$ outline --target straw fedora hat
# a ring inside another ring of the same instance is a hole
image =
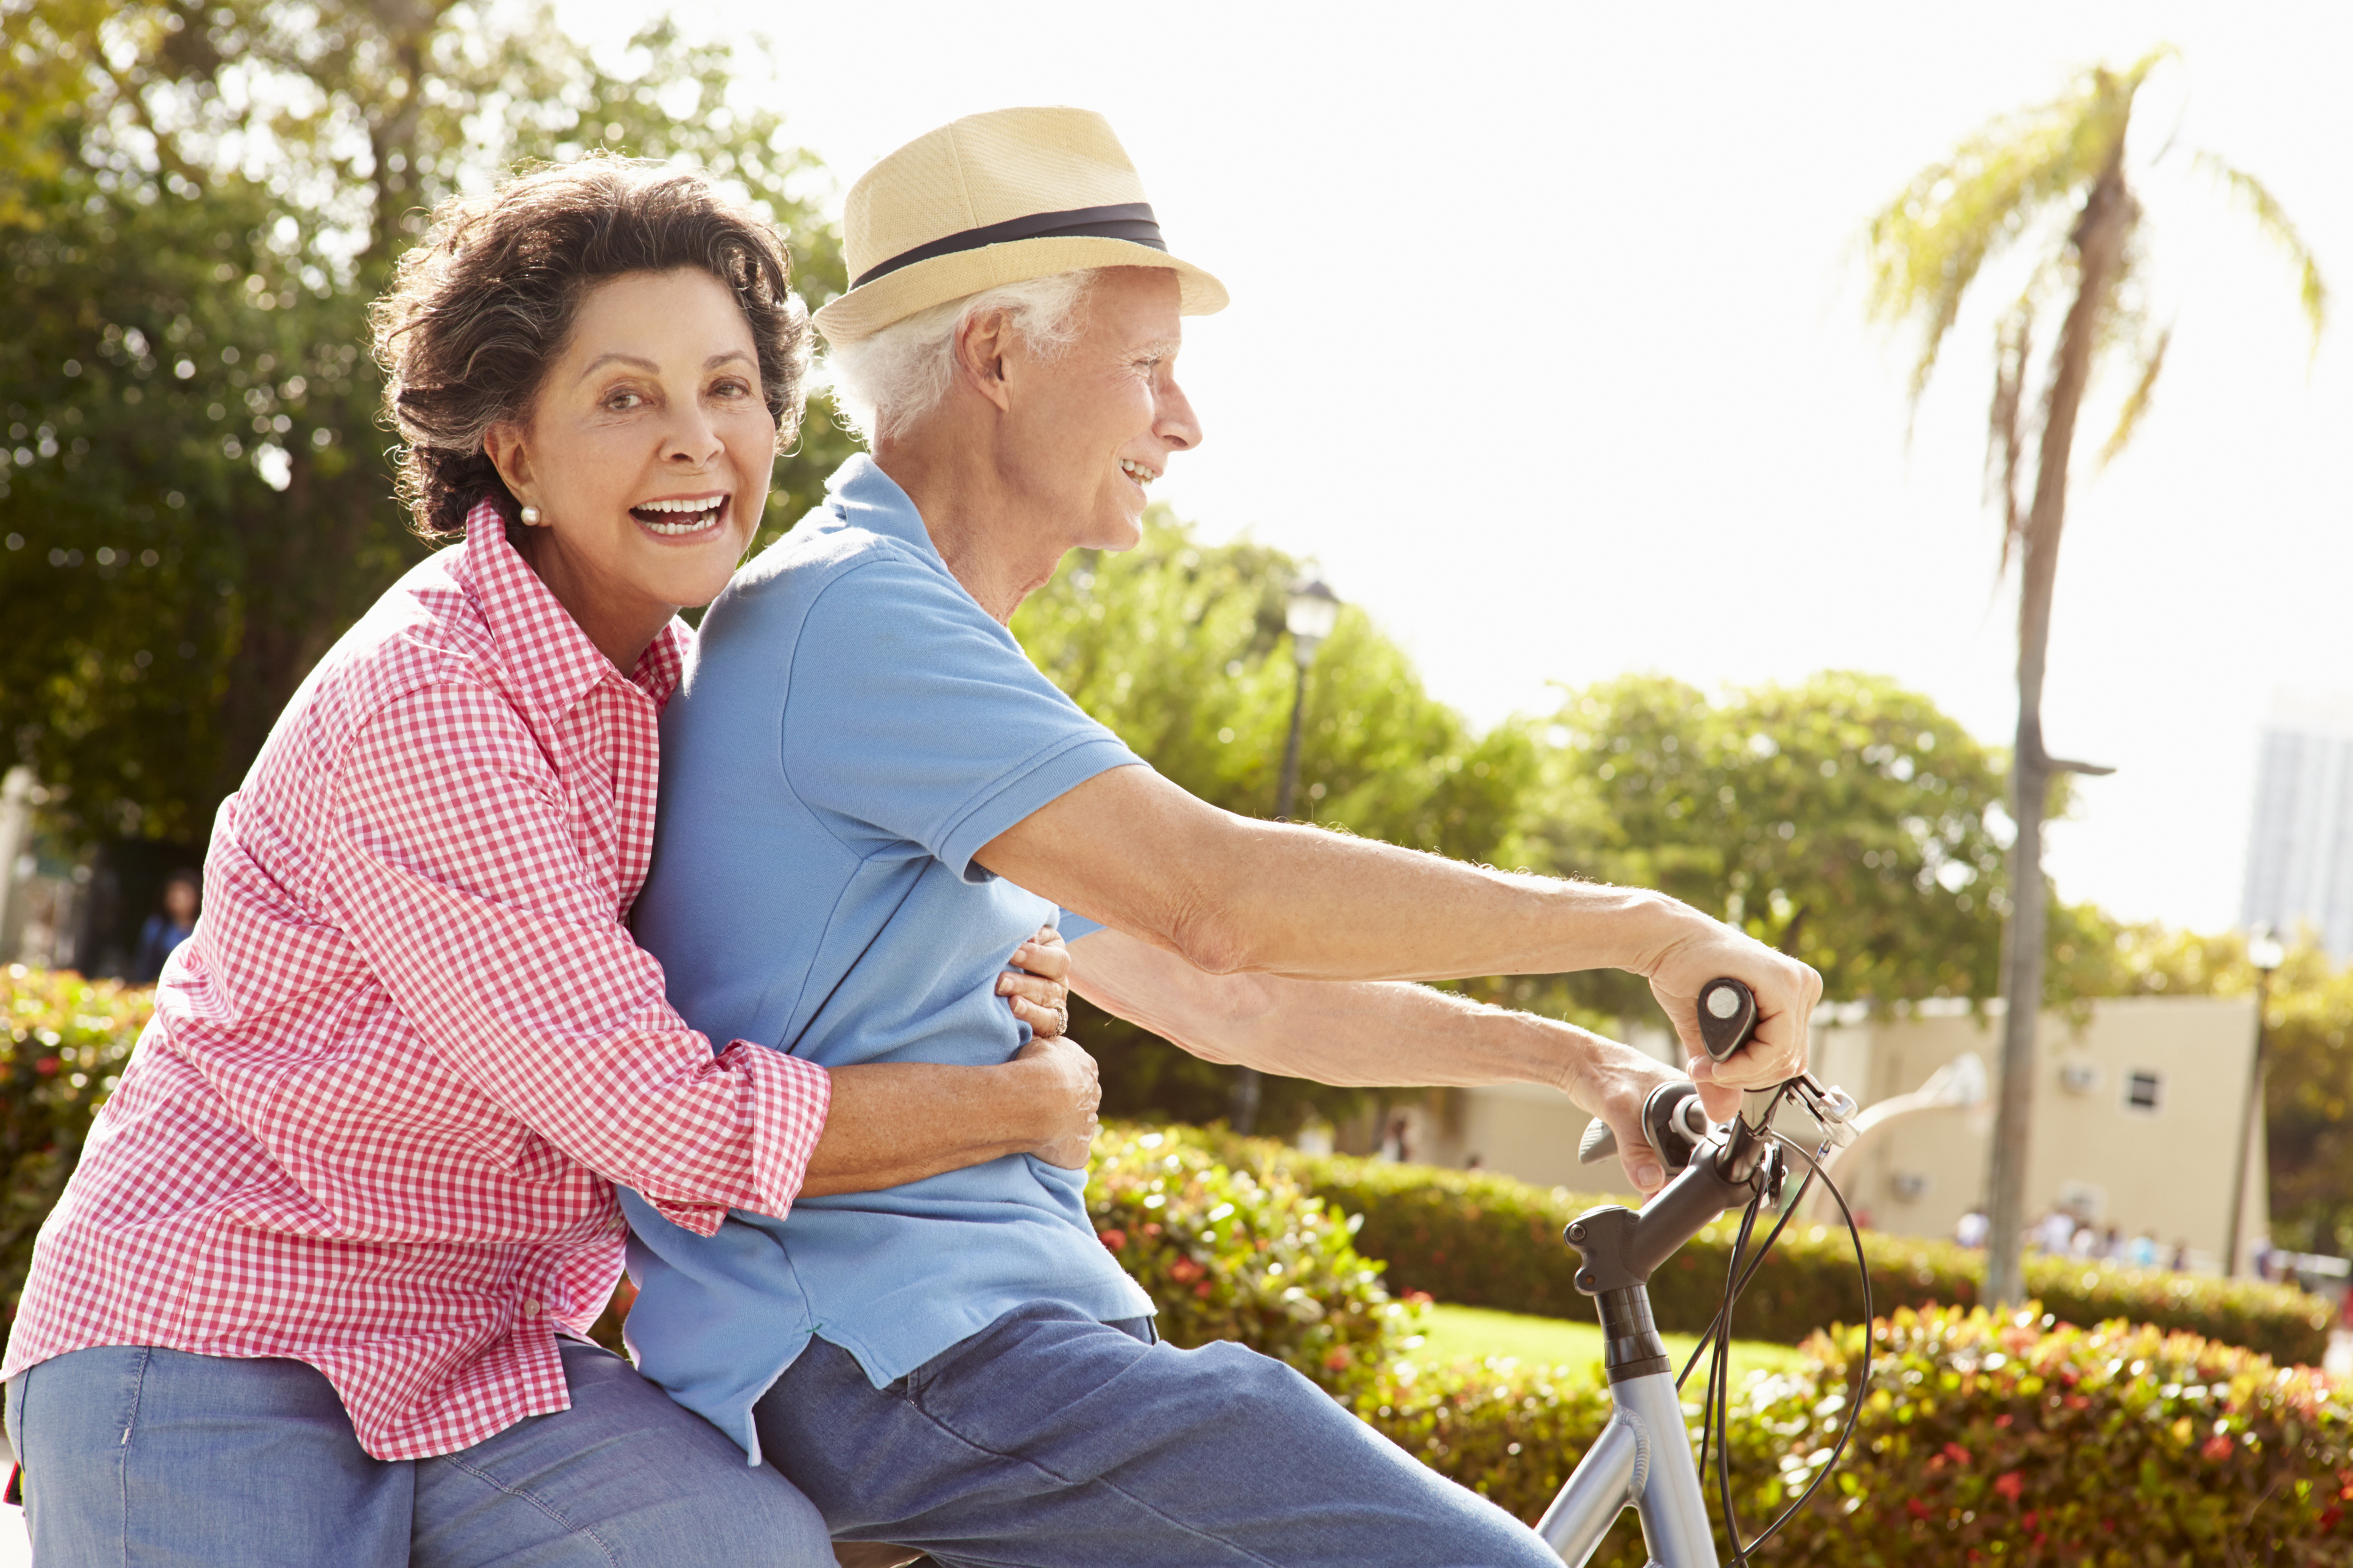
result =
[[[1179,279],[1181,314],[1214,313],[1228,303],[1227,290],[1213,276],[1168,254],[1138,174],[1105,118],[1094,111],[1070,108],[1021,108],[969,116],[927,133],[885,157],[852,185],[845,208],[845,256],[852,288],[818,311],[815,322],[830,342],[861,339],[929,307],[1013,282],[1085,268],[1134,265],[1173,270]]]

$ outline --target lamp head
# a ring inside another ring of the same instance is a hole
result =
[[[2268,924],[2254,927],[2250,932],[2246,947],[2247,958],[2252,966],[2267,975],[2281,967],[2284,961],[2285,952],[2284,945]]]
[[[1315,648],[1334,629],[1342,604],[1336,595],[1320,577],[1311,574],[1303,576],[1292,588],[1287,597],[1285,625],[1294,640],[1295,658],[1303,665],[1313,659]]]

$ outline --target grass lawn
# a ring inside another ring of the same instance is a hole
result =
[[[1603,1340],[1598,1321],[1558,1320],[1464,1306],[1433,1305],[1420,1343],[1408,1353],[1423,1362],[1445,1362],[1461,1358],[1508,1356],[1534,1364],[1564,1364],[1599,1378]],[[1779,1371],[1796,1366],[1801,1359],[1795,1347],[1765,1342],[1735,1340],[1732,1351],[1733,1382],[1736,1389],[1751,1369]],[[1677,1373],[1697,1342],[1691,1335],[1662,1335]],[[1691,1389],[1704,1384],[1704,1364],[1694,1370]]]

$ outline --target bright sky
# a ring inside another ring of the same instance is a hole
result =
[[[1172,247],[1229,283],[1233,307],[1189,324],[1183,372],[1208,437],[1159,487],[1181,515],[1319,558],[1333,584],[1413,650],[1433,690],[1483,721],[1550,707],[1546,685],[1655,669],[1711,689],[1841,667],[1891,673],[2004,744],[2015,721],[2013,610],[1992,588],[1999,525],[1978,501],[1994,293],[1960,323],[1906,450],[1905,351],[1863,326],[1855,249],[1862,224],[1913,173],[1997,112],[2053,97],[2075,68],[2174,42],[2185,55],[2144,93],[2135,146],[2158,320],[2179,324],[2155,407],[2134,448],[2103,475],[2089,463],[2115,395],[2087,419],[2059,580],[2045,728],[2053,751],[2120,768],[2083,786],[2078,817],[2053,829],[2050,864],[2063,893],[2132,916],[2221,928],[2237,918],[2258,726],[2277,687],[2353,690],[2343,598],[2353,573],[2353,98],[2342,89],[2353,16],[2343,5],[1992,3],[1967,6],[1219,4],[1169,9],[1019,0],[860,5],[704,0],[693,26],[776,43],[778,79],[752,85],[848,183],[879,155],[961,113],[1060,101],[1107,112],[1139,166]],[[2313,358],[2288,270],[2187,163],[2207,147],[2268,182],[2339,289],[2337,328]],[[558,0],[566,27],[608,41],[656,8],[618,0]]]

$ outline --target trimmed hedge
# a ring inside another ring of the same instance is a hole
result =
[[[1389,1298],[1377,1264],[1361,1256],[1350,1239],[1356,1226],[1278,1166],[1256,1170],[1229,1167],[1199,1146],[1154,1131],[1113,1131],[1099,1140],[1090,1176],[1087,1205],[1100,1238],[1157,1305],[1156,1331],[1180,1347],[1232,1339],[1289,1363],[1336,1394],[1366,1388],[1391,1363],[1401,1338],[1416,1326],[1417,1310]]]
[[[1577,1258],[1560,1238],[1567,1221],[1588,1207],[1621,1199],[1538,1188],[1506,1177],[1335,1156],[1304,1156],[1270,1140],[1243,1140],[1220,1131],[1170,1128],[1168,1135],[1252,1169],[1285,1169],[1314,1194],[1365,1219],[1356,1238],[1364,1253],[1387,1259],[1391,1290],[1425,1292],[1444,1302],[1588,1320],[1595,1310],[1573,1287]],[[2191,1332],[2263,1352],[2285,1364],[2318,1365],[2326,1354],[2333,1313],[2328,1301],[2291,1288],[2031,1255],[2026,1263],[2026,1289],[2060,1321],[2087,1326],[2117,1318]],[[1738,1335],[1795,1343],[1832,1322],[1859,1317],[1862,1304],[1851,1242],[1842,1227],[1792,1224],[1740,1302],[1735,1321]],[[1863,1240],[1877,1310],[1980,1302],[1982,1256],[1940,1241],[1866,1232]],[[1694,1333],[1704,1327],[1716,1311],[1735,1226],[1729,1217],[1712,1226],[1662,1268],[1651,1283],[1654,1310],[1662,1328]]]
[[[2084,1329],[2029,1310],[2001,1320],[1978,1310],[1901,1308],[1878,1325],[1880,1342],[1855,1437],[1831,1481],[1774,1542],[1772,1562],[1843,1568],[2013,1563],[2041,1568],[2217,1562],[2353,1565],[2353,1384],[2202,1337],[2113,1321]],[[1287,1161],[1248,1173],[1222,1168],[1202,1134],[1113,1128],[1100,1141],[1090,1205],[1106,1241],[1160,1303],[1162,1331],[1179,1344],[1229,1336],[1302,1367],[1416,1458],[1533,1523],[1609,1415],[1599,1366],[1534,1368],[1504,1358],[1433,1366],[1398,1354],[1419,1316],[1415,1300],[1389,1301],[1333,1207],[1311,1194]],[[1746,1533],[1754,1533],[1792,1500],[1825,1459],[1845,1415],[1862,1331],[1837,1328],[1805,1339],[1807,1363],[1792,1373],[1752,1375],[1733,1398],[1734,1487]],[[1630,1515],[1597,1559],[1616,1568],[1639,1568],[1644,1555]]]
[[[2199,1337],[2114,1322],[2085,1330],[2023,1311],[2007,1320],[1961,1309],[1901,1310],[1879,1325],[1880,1343],[1855,1435],[1834,1474],[1768,1547],[1773,1563],[1860,1568],[1998,1563],[2036,1568],[2183,1563],[2353,1564],[2353,1390],[2343,1381]],[[1533,1523],[1609,1416],[1599,1377],[1493,1360],[1431,1370],[1404,1363],[1355,1403],[1363,1417],[1426,1463]],[[1808,1341],[1809,1365],[1793,1373],[1752,1375],[1732,1402],[1733,1487],[1745,1533],[1752,1536],[1799,1494],[1837,1441],[1862,1331],[1844,1328]],[[1645,1557],[1630,1515],[1595,1559],[1611,1568],[1639,1568]],[[1684,1406],[1696,1437],[1698,1406]]]
[[[13,1324],[37,1232],[73,1172],[92,1119],[112,1089],[152,1010],[152,991],[109,981],[89,981],[71,972],[0,965],[0,1328]]]

